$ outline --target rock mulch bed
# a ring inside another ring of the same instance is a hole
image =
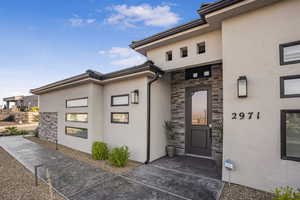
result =
[[[130,171],[134,168],[140,165],[142,164],[137,162],[131,161],[129,161],[126,167],[119,168],[117,167],[111,166],[107,161],[93,160],[91,155],[86,153],[69,148],[63,145],[58,144],[58,151],[63,153],[68,156],[78,160],[89,164],[95,167],[101,168],[110,172],[117,174],[126,173]],[[38,144],[47,148],[55,149],[56,144],[48,141],[46,141],[42,140],[36,137],[30,137],[24,137],[27,139]]]
[[[29,171],[25,168],[16,160],[0,147],[0,199],[3,200],[50,200],[49,188],[47,184],[41,181],[40,180],[37,188],[34,184],[35,182],[34,175]],[[54,192],[54,200],[63,200],[63,198]]]
[[[220,200],[272,200],[272,194],[265,192],[257,190],[243,186],[235,184],[230,184],[230,189],[228,183],[226,183],[223,190]]]

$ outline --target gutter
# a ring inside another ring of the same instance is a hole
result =
[[[152,83],[153,83],[159,79],[160,75],[158,72],[156,72],[154,77],[150,80],[148,81],[147,86],[147,158],[145,162],[145,164],[148,164],[150,160],[150,147],[151,125],[151,87]]]

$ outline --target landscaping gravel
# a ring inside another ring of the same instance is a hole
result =
[[[134,168],[140,165],[141,165],[141,163],[130,161],[128,162],[127,166],[120,168],[112,166],[107,162],[109,161],[94,160],[90,154],[75,150],[67,147],[63,145],[58,144],[58,151],[63,153],[66,155],[78,160],[89,164],[95,167],[101,168],[108,171],[113,173],[118,174],[126,173],[130,171]],[[25,138],[30,140],[31,141],[39,144],[47,148],[55,149],[56,146],[55,143],[39,139],[40,138],[35,137],[27,136],[29,137],[25,137]]]
[[[47,184],[39,180],[39,184],[36,188],[34,184],[35,182],[34,175],[24,167],[4,150],[0,146],[0,199],[3,200],[50,200],[49,188]],[[54,200],[63,200],[63,198],[54,192]]]
[[[230,188],[228,183],[226,183],[223,190],[220,200],[272,200],[272,194],[265,192],[257,190],[243,186],[235,184],[230,184]]]

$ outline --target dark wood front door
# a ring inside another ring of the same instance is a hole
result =
[[[195,88],[187,88],[186,91],[186,114],[185,112],[186,118],[186,153],[211,157],[211,144],[212,142],[210,126],[211,120],[211,92],[210,88],[193,87]]]

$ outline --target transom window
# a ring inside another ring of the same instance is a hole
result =
[[[188,48],[187,47],[183,47],[181,48],[180,49],[181,57],[187,57],[188,55]]]
[[[129,104],[129,94],[122,94],[124,95],[119,95],[111,96],[111,106],[128,106]]]
[[[66,100],[66,108],[82,107],[87,107],[88,105],[88,97],[86,97],[82,98],[72,99]]]
[[[287,160],[300,161],[300,110],[281,110],[281,158],[285,160]]]
[[[167,61],[171,61],[172,59],[172,51],[168,51],[167,53],[166,51],[166,59]]]
[[[112,112],[111,115],[111,123],[127,124],[129,123],[129,113],[127,112]]]
[[[287,98],[300,97],[300,75],[290,75],[292,76],[288,76],[280,77],[280,90],[281,98]]]
[[[205,53],[206,49],[205,51],[205,42],[200,42],[202,43],[198,43],[197,46],[197,52],[198,54],[202,54]]]
[[[68,135],[76,137],[81,137],[79,138],[87,139],[88,137],[88,129],[86,128],[82,128],[72,127],[66,126],[65,129],[65,134]]]
[[[88,114],[86,113],[67,113],[66,116],[66,121],[73,122],[88,122]]]
[[[282,44],[279,46],[280,52],[280,65],[286,65],[291,64],[300,63],[300,41],[294,41],[296,42],[285,43],[287,44]]]

